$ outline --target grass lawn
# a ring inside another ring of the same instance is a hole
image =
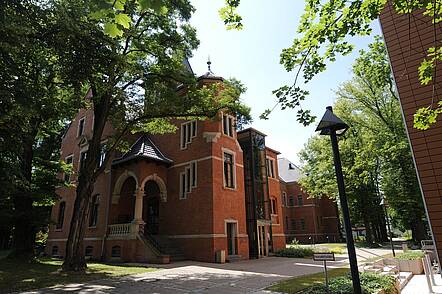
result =
[[[346,243],[319,243],[314,245],[304,244],[295,245],[291,244],[288,244],[287,247],[294,247],[298,246],[305,247],[313,248],[315,252],[332,252],[336,254],[345,254],[347,251],[347,247]]]
[[[267,290],[286,293],[297,293],[302,290],[310,287],[317,284],[321,284],[325,282],[325,277],[323,272],[312,274],[297,277],[281,281],[271,286],[266,289]],[[328,269],[328,275],[329,279],[335,277],[345,275],[349,272],[349,268],[338,268],[334,269]]]
[[[31,263],[4,258],[0,260],[0,293],[8,293],[14,291],[19,291],[52,286],[69,283],[77,283],[99,279],[108,278],[154,271],[158,269],[145,267],[138,267],[121,264],[88,263],[88,268],[86,273],[78,274],[68,274],[60,272],[62,261],[54,259],[44,258]]]

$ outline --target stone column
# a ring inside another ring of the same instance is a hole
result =
[[[144,193],[144,189],[140,188],[139,188],[135,191],[136,202],[135,200],[135,210],[133,223],[135,224],[142,225],[146,223],[143,220],[143,214],[142,216],[143,210],[143,203]]]

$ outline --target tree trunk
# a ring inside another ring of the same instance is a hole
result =
[[[20,158],[20,166],[21,174],[26,185],[18,188],[18,191],[13,196],[13,201],[15,213],[13,236],[13,245],[10,257],[15,257],[27,259],[33,258],[34,254],[35,232],[32,215],[33,215],[33,201],[31,193],[32,166],[33,152],[33,142],[34,144],[33,136],[24,139],[21,146],[23,149]]]
[[[412,236],[413,241],[419,243],[421,242],[419,241],[426,239],[427,235],[426,232],[425,225],[421,218],[417,217],[416,217],[411,224]]]
[[[84,271],[87,267],[84,255],[83,244],[83,240],[85,233],[85,222],[89,213],[91,195],[93,191],[94,182],[83,173],[80,177],[78,184],[74,206],[73,215],[71,220],[68,241],[66,245],[65,257],[63,265],[63,271]]]
[[[101,152],[101,141],[104,129],[108,118],[111,96],[108,96],[97,99],[98,103],[94,105],[94,118],[93,135],[89,143],[86,159],[79,172],[78,185],[76,191],[76,196],[72,218],[70,224],[69,236],[66,245],[65,259],[62,267],[64,271],[84,271],[87,267],[84,256],[83,241],[85,233],[85,223],[89,214],[91,197],[96,179],[98,176],[96,169],[98,164],[98,159]],[[96,95],[96,91],[92,89],[93,95]]]

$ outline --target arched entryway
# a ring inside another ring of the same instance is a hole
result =
[[[132,177],[128,177],[122,184],[118,199],[118,203],[116,204],[114,218],[113,223],[121,224],[124,223],[129,223],[133,221],[134,217],[136,201],[135,193],[137,184],[135,179]]]
[[[159,233],[159,224],[160,202],[161,191],[156,181],[152,180],[148,180],[144,185],[144,189],[145,195],[143,201],[143,219],[145,223],[145,231],[144,229],[145,234],[155,235]]]

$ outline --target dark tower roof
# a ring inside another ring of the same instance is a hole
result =
[[[144,159],[151,160],[167,164],[171,164],[174,162],[165,156],[159,149],[150,139],[147,135],[143,135],[138,138],[136,142],[131,146],[130,150],[121,157],[113,161],[112,165],[116,165],[133,160],[140,159]]]

